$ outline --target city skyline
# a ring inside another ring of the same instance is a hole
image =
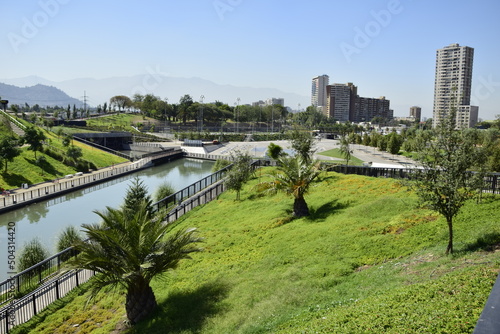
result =
[[[0,80],[35,75],[55,82],[79,78],[93,78],[98,79],[146,74],[152,69],[158,74],[185,78],[198,77],[223,85],[277,89],[303,96],[302,110],[310,104],[311,78],[329,72],[330,82],[338,83],[353,82],[364,90],[362,96],[388,96],[395,116],[407,116],[412,105],[422,106],[422,117],[432,117],[435,61],[435,50],[453,43],[470,46],[475,49],[471,104],[479,106],[479,118],[493,120],[500,110],[500,67],[496,65],[500,55],[500,46],[493,42],[500,25],[495,15],[500,8],[500,3],[494,0],[466,1],[394,0],[363,2],[313,1],[309,2],[221,0],[177,1],[152,0],[146,4],[133,1],[120,1],[28,0],[4,4],[0,36],[3,46],[0,60],[3,64]],[[179,97],[169,96],[169,101],[177,101]],[[205,94],[207,101],[218,99]],[[92,96],[92,86],[86,90]]]

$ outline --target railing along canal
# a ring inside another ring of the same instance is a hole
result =
[[[149,164],[153,159],[157,159],[179,154],[181,150],[173,150],[146,157],[138,161],[132,163],[122,164],[89,173],[78,173],[56,180],[51,183],[43,183],[19,188],[8,192],[5,191],[0,198],[0,210],[21,204],[27,204],[38,199],[65,193],[74,190],[78,188],[87,187],[92,184],[99,183],[112,177],[116,177],[130,173],[142,168]]]

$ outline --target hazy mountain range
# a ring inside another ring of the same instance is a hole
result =
[[[23,105],[26,103],[31,106],[37,104],[41,106],[45,106],[49,105],[52,106],[56,105],[60,106],[75,105],[79,106],[82,102],[77,99],[71,97],[61,90],[55,87],[46,85],[38,84],[28,87],[19,87],[12,85],[0,83],[0,97],[9,101],[9,105],[16,104]]]
[[[83,106],[84,94],[88,105],[95,106],[108,102],[112,96],[121,95],[132,97],[135,93],[146,94],[153,94],[163,99],[168,98],[168,103],[178,103],[181,96],[185,94],[190,94],[194,101],[199,101],[203,94],[205,103],[213,102],[217,100],[233,106],[240,97],[240,104],[249,104],[253,102],[270,98],[284,98],[286,106],[297,109],[299,103],[304,110],[310,103],[310,97],[284,92],[277,89],[267,88],[240,87],[229,85],[220,85],[205,79],[197,78],[183,78],[164,76],[151,72],[151,74],[126,77],[116,77],[101,79],[82,78],[57,82],[34,76],[12,79],[0,79],[0,96],[11,104],[15,103],[20,104],[26,102],[31,105],[37,103],[42,106],[51,105],[58,105],[63,106],[76,104],[78,108]],[[10,85],[15,85],[18,90],[13,89]],[[66,99],[61,98],[67,93]]]

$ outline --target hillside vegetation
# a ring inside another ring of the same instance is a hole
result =
[[[21,187],[22,183],[34,184],[52,180],[63,177],[68,174],[72,174],[78,171],[76,168],[67,165],[63,163],[62,159],[56,159],[42,152],[37,152],[37,157],[43,156],[46,160],[42,165],[38,164],[35,158],[34,152],[29,150],[27,144],[21,148],[21,155],[17,156],[12,162],[8,162],[7,172],[4,172],[3,165],[0,171],[0,187],[7,189],[13,189]],[[114,155],[73,140],[73,145],[82,149],[82,155],[81,159],[91,162],[98,168],[100,168],[128,161],[125,159]],[[44,150],[50,146],[51,150],[63,157],[67,148],[63,146],[62,139],[52,132],[40,128],[47,138]],[[9,133],[9,129],[2,123],[0,138]]]
[[[496,278],[500,261],[497,247],[500,242],[500,227],[495,218],[500,209],[497,196],[485,196],[481,204],[468,203],[456,219],[455,236],[456,251],[453,256],[444,256],[448,234],[445,221],[434,213],[418,206],[416,197],[394,180],[328,173],[315,183],[306,198],[311,211],[311,217],[291,219],[292,199],[283,195],[269,197],[256,194],[252,188],[265,177],[259,173],[241,192],[241,201],[235,201],[234,193],[226,192],[219,199],[189,213],[178,222],[174,229],[197,227],[201,236],[205,239],[203,252],[194,255],[192,260],[184,261],[177,270],[164,279],[152,281],[159,307],[150,319],[124,330],[124,296],[122,291],[101,294],[96,304],[85,307],[86,295],[85,288],[67,298],[68,304],[56,304],[29,325],[19,327],[17,332],[42,333],[84,333],[108,333],[115,328],[127,333],[354,333],[471,333],[482,310]]]

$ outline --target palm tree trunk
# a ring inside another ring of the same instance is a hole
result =
[[[302,197],[296,198],[295,197],[294,204],[293,215],[296,217],[300,217],[309,216],[309,211],[308,206],[303,196]]]
[[[135,285],[129,286],[127,290],[126,301],[126,309],[127,317],[132,324],[134,324],[142,320],[148,316],[153,310],[157,304],[156,299],[154,293],[152,289],[146,281],[141,277]]]

